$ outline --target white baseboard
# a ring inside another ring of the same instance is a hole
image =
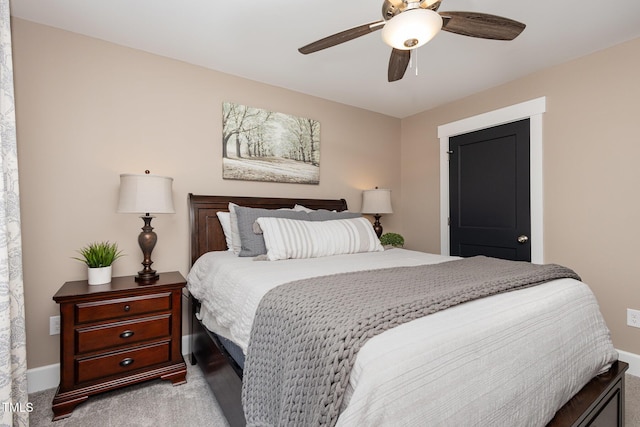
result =
[[[629,363],[629,368],[627,373],[634,376],[640,377],[640,355],[620,350],[618,350],[620,360]]]
[[[56,388],[59,384],[60,380],[60,364],[55,364],[44,366],[27,370],[27,375],[28,393],[32,393],[52,388]],[[190,335],[182,335],[182,351],[183,355],[188,355],[190,352]]]
[[[27,377],[28,393],[32,393],[52,388],[57,387],[59,383],[60,373],[60,365],[58,364],[49,365],[27,370]]]
[[[59,363],[46,366],[40,367],[27,370],[28,393],[31,393],[57,387],[60,379],[60,372]],[[629,363],[629,367],[628,374],[640,377],[640,355],[620,350],[618,350],[620,360]],[[190,353],[190,335],[184,335],[182,339],[183,356]]]

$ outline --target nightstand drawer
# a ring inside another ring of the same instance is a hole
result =
[[[127,316],[132,316],[159,311],[165,311],[171,309],[171,293],[163,293],[161,294],[155,294],[93,302],[81,303],[76,305],[75,315],[77,323],[81,323],[94,322]]]
[[[76,361],[76,371],[77,375],[76,382],[81,383],[121,374],[131,371],[170,361],[170,342],[163,342],[157,344],[131,350]]]
[[[158,338],[169,337],[171,333],[171,313],[144,318],[83,328],[76,329],[76,354],[80,354],[105,349],[138,343]]]

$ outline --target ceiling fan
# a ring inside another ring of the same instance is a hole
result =
[[[402,79],[410,61],[410,52],[428,42],[441,30],[472,37],[497,40],[513,40],[524,30],[525,24],[506,18],[494,15],[474,12],[437,12],[442,0],[384,0],[382,7],[382,20],[373,22],[352,28],[329,36],[304,46],[298,49],[300,53],[307,54],[319,51],[351,40],[381,29],[383,41],[393,48],[390,56],[388,72],[388,81],[393,82]]]

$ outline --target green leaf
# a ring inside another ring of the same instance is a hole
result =
[[[114,261],[123,256],[122,251],[119,251],[116,243],[111,243],[108,241],[103,242],[97,242],[91,243],[77,251],[82,257],[71,257],[85,263],[90,268],[97,268],[110,266]]]
[[[382,245],[391,245],[395,247],[402,247],[404,244],[404,239],[400,234],[394,233],[385,233],[380,237],[380,241]]]

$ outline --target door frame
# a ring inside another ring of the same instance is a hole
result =
[[[438,126],[438,137],[440,141],[440,202],[441,254],[450,255],[449,212],[449,165],[448,154],[450,137],[515,121],[530,118],[530,172],[531,212],[531,262],[539,264],[544,263],[543,208],[543,169],[542,146],[543,130],[542,115],[546,110],[546,96],[535,99]]]

